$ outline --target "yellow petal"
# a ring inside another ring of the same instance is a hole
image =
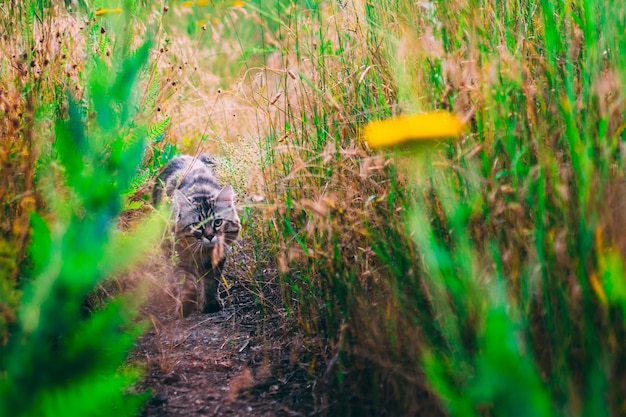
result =
[[[446,111],[438,111],[429,113],[404,116],[372,122],[365,126],[364,134],[368,144],[372,147],[381,147],[397,145],[404,142],[413,141],[422,141],[454,137],[459,136],[463,128],[463,122],[455,115]]]
[[[106,14],[115,13],[122,13],[123,10],[120,8],[107,9],[105,8],[99,8],[95,10],[95,15],[98,16]]]

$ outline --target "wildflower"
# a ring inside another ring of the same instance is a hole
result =
[[[196,6],[206,6],[210,5],[210,2],[207,0],[196,0],[195,2],[193,1],[185,1],[181,3],[182,6],[187,7],[191,7],[195,4],[194,3],[198,5]]]
[[[383,120],[371,122],[365,127],[364,134],[368,144],[372,147],[378,147],[391,146],[410,141],[424,141],[459,136],[462,131],[463,123],[457,116],[445,111],[437,111],[429,113],[404,116]]]
[[[97,10],[96,8],[95,14],[96,16],[100,16],[105,14],[118,13],[122,13],[123,10],[120,8],[106,9],[108,8],[98,8]]]
[[[233,1],[233,7],[239,8],[243,8],[245,6],[245,2],[244,1],[240,1],[236,0],[237,1]]]

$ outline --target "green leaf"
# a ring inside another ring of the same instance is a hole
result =
[[[32,273],[36,275],[40,274],[47,266],[50,261],[50,257],[52,246],[52,239],[50,230],[46,222],[41,215],[37,213],[33,213],[31,217],[32,237],[32,241],[29,247],[30,257],[34,267]]]

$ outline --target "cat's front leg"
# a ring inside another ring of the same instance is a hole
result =
[[[220,299],[218,290],[221,277],[221,268],[214,268],[206,274],[203,279],[202,306],[202,313],[213,313],[219,311],[224,307],[221,299]]]
[[[187,317],[193,313],[200,311],[200,286],[198,280],[194,275],[182,269],[177,268],[174,272],[173,276],[174,280],[174,291],[176,303],[176,312],[183,317]]]

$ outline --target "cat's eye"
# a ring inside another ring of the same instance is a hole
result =
[[[187,232],[196,237],[200,237],[202,234],[202,230],[200,230],[200,228],[195,225],[192,224],[192,225],[187,226],[186,231],[187,229]]]
[[[223,222],[222,219],[215,219],[213,222],[213,226],[216,227],[216,228],[221,226]]]

